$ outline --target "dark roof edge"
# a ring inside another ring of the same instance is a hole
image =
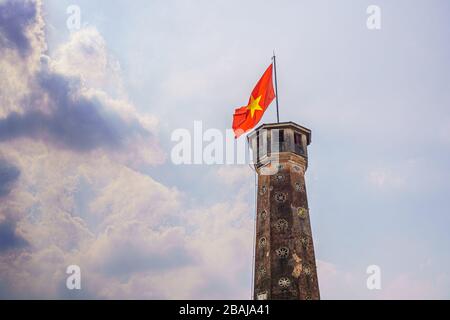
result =
[[[307,133],[308,139],[308,146],[311,142],[311,137],[312,133],[311,130],[298,124],[291,121],[289,122],[273,123],[269,123],[263,124],[258,127],[247,136],[249,137],[253,136],[259,130],[266,128],[281,128],[288,127],[292,126],[306,133]]]

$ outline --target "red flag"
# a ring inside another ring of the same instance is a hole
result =
[[[273,85],[273,64],[271,64],[257,84],[252,92],[247,106],[236,109],[233,118],[233,129],[237,138],[254,128],[260,121],[264,113],[268,107],[275,98],[275,93]]]

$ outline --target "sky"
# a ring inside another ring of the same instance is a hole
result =
[[[448,191],[450,187],[450,23],[448,19],[450,4],[444,0],[279,1],[270,5],[255,1],[130,1],[0,0],[0,299],[48,298],[75,299],[250,299],[252,295],[252,255],[255,208],[255,176],[249,165],[174,165],[171,158],[173,131],[184,128],[193,133],[194,121],[201,121],[204,129],[230,130],[234,109],[245,104],[254,85],[271,61],[272,51],[276,50],[281,121],[292,121],[313,130],[306,178],[320,289],[322,299],[450,299],[450,224]],[[81,268],[82,290],[68,290],[66,268],[75,264]],[[381,268],[381,290],[367,289],[367,268],[373,264]],[[380,8],[381,30],[367,28],[368,6],[375,5]],[[274,104],[263,117],[264,124],[276,121]],[[73,5],[80,11],[80,28],[73,28]]]

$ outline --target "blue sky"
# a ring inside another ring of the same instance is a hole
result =
[[[321,292],[323,299],[450,298],[449,210],[448,192],[450,185],[450,57],[448,13],[450,6],[446,1],[281,1],[271,6],[252,1],[44,1],[37,18],[26,33],[32,49],[26,58],[14,55],[13,41],[7,42],[1,60],[0,151],[0,236],[6,239],[0,249],[0,297],[79,297],[64,289],[64,267],[70,263],[79,264],[86,276],[81,296],[107,298],[248,298],[251,294],[251,255],[254,202],[254,178],[247,166],[175,166],[170,162],[171,134],[177,127],[192,130],[194,120],[202,120],[205,128],[229,129],[234,109],[246,102],[253,86],[269,63],[273,49],[277,51],[281,121],[294,121],[313,130],[307,185]],[[32,114],[53,114],[48,130],[1,132],[13,112]],[[382,291],[369,291],[366,287],[366,267],[375,264],[382,268]],[[66,26],[68,5],[80,6],[82,29],[71,33]],[[374,4],[381,8],[381,30],[367,30],[367,6]],[[71,92],[66,114],[57,98],[52,105],[46,98],[57,90]],[[104,132],[97,128],[118,132],[113,143],[102,139]],[[273,105],[262,120],[267,123],[276,120]],[[17,279],[29,279],[32,269],[40,276],[19,286]],[[66,89],[47,85],[53,80],[68,84]],[[80,130],[87,117],[95,126]],[[41,102],[24,105],[24,99]],[[54,128],[72,128],[75,132]]]

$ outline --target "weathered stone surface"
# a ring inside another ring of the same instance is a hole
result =
[[[265,125],[259,128],[249,138],[255,147],[254,141],[260,133],[258,139],[260,144],[272,145],[268,155],[260,158],[255,165],[258,175],[258,186],[256,232],[254,294],[255,299],[262,298],[273,299],[286,299],[315,300],[320,298],[309,212],[305,183],[305,174],[307,167],[307,146],[310,142],[310,131],[295,124],[287,123],[281,124]],[[269,141],[260,141],[272,136],[271,130],[282,130],[286,146],[278,153],[273,152],[278,149]],[[270,175],[266,175],[264,169],[277,165],[278,171]],[[298,135],[302,136],[302,145],[294,148],[293,137],[297,133],[296,141],[299,141]],[[268,134],[262,135],[260,130],[267,130]]]

